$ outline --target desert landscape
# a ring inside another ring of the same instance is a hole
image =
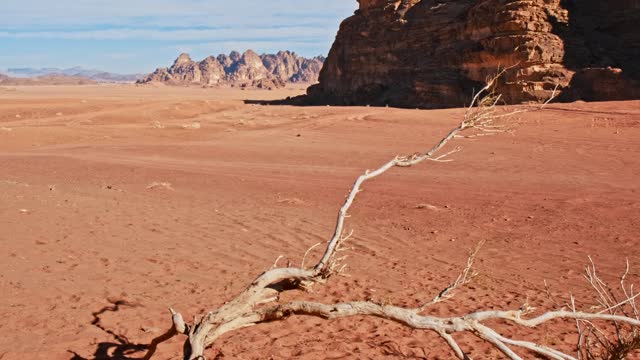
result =
[[[145,0],[66,4],[31,0],[3,3],[0,66],[0,326],[0,360],[299,359],[470,359],[640,360],[640,240],[640,31],[640,3],[636,0],[529,0],[375,0],[307,2],[158,2]]]
[[[331,238],[336,214],[356,177],[400,154],[411,154],[431,146],[459,122],[465,110],[409,110],[392,108],[264,106],[245,103],[300,95],[304,86],[269,91],[122,85],[2,87],[0,91],[0,210],[2,219],[0,275],[1,359],[139,359],[144,355],[144,345],[169,328],[168,305],[182,312],[187,319],[223,305],[282,256],[279,265],[299,265],[308,249]],[[295,297],[329,302],[364,300],[413,307],[431,298],[458,275],[474,245],[486,241],[476,260],[477,278],[449,301],[428,310],[431,315],[459,315],[479,309],[517,309],[527,302],[540,310],[556,308],[552,298],[566,303],[572,293],[584,307],[594,303],[582,275],[591,255],[604,279],[615,281],[624,270],[626,257],[632,266],[631,277],[639,276],[640,212],[640,101],[552,104],[541,111],[514,115],[506,121],[509,132],[491,137],[454,140],[462,148],[451,163],[426,163],[409,169],[395,169],[366,185],[346,225],[355,232],[349,243],[346,275]],[[317,318],[298,317],[225,335],[209,352],[221,359],[449,359],[454,357],[438,336],[374,318],[343,319],[328,322]],[[562,322],[516,333],[529,340],[571,351],[577,342],[574,323]],[[502,354],[467,334],[458,340],[474,358],[501,359]],[[154,359],[180,358],[184,339],[176,338],[160,346]],[[307,257],[319,258],[323,249],[315,249]],[[513,327],[497,323],[498,330],[515,331]]]

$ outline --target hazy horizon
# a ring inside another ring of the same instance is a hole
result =
[[[55,2],[40,0],[7,0],[0,15],[0,48],[5,49],[0,56],[0,70],[11,68],[69,68],[77,66],[118,73],[148,73],[159,67],[168,66],[180,53],[187,52],[196,60],[221,53],[251,49],[259,53],[274,53],[281,50],[290,50],[307,57],[327,54],[341,21],[352,14],[357,7],[356,0],[327,0],[323,2],[302,4],[294,0],[274,0],[267,2],[257,0],[229,3],[219,0],[188,0],[178,3],[162,0],[75,0],[62,0]]]

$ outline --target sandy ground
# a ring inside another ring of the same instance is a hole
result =
[[[142,356],[132,344],[143,344],[170,326],[166,306],[173,306],[189,318],[219,306],[282,256],[297,264],[309,247],[330,237],[336,212],[356,176],[398,154],[412,153],[432,144],[459,121],[463,110],[424,111],[374,108],[298,107],[245,105],[242,100],[276,99],[299,94],[301,90],[253,91],[113,86],[0,88],[0,359],[134,359]],[[612,280],[624,270],[625,256],[635,265],[632,276],[640,275],[640,102],[562,104],[511,119],[511,133],[477,140],[457,140],[464,149],[448,164],[431,163],[408,169],[398,169],[368,184],[355,206],[348,227],[354,230],[347,277],[334,278],[327,286],[299,297],[330,302],[367,299],[411,307],[431,298],[453,278],[475,243],[486,240],[478,261],[479,277],[453,300],[432,309],[431,314],[454,315],[477,309],[516,309],[526,302],[541,308],[554,308],[542,285],[547,279],[553,296],[564,303],[571,292],[580,296],[584,306],[594,303],[585,288],[581,273],[592,255],[605,279]],[[406,329],[380,320],[359,318],[327,322],[311,318],[294,318],[283,323],[260,326],[224,337],[209,354],[228,359],[452,359],[436,335]],[[576,339],[571,324],[554,324],[530,331],[516,331],[519,336],[569,350]],[[468,336],[460,336],[461,344],[478,359],[496,359],[500,356]],[[157,359],[177,358],[181,339],[161,346]],[[497,325],[505,333],[515,332],[511,326]]]

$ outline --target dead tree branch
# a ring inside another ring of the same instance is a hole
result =
[[[566,360],[575,358],[554,349],[530,342],[513,339],[500,334],[485,323],[495,320],[500,320],[526,327],[535,327],[556,319],[583,321],[606,321],[622,323],[636,327],[640,327],[640,320],[614,313],[598,313],[571,311],[548,312],[536,317],[526,318],[532,311],[527,307],[513,311],[481,311],[457,317],[444,318],[422,315],[428,307],[451,298],[455,290],[467,284],[476,274],[472,267],[478,250],[472,251],[467,264],[457,279],[424,305],[415,309],[365,302],[329,304],[300,301],[278,304],[281,292],[298,289],[306,290],[317,284],[321,284],[344,269],[344,257],[339,256],[340,249],[352,234],[345,234],[345,224],[351,209],[364,183],[377,177],[396,167],[411,167],[426,161],[449,161],[448,157],[461,149],[457,148],[442,155],[438,155],[453,139],[498,133],[504,131],[501,126],[495,123],[496,119],[532,109],[527,109],[499,115],[497,107],[501,97],[491,92],[501,72],[497,77],[490,79],[485,87],[475,94],[461,122],[432,147],[426,151],[406,156],[398,156],[374,170],[368,170],[356,179],[338,213],[334,230],[319,261],[312,267],[306,268],[304,264],[311,249],[305,254],[301,267],[273,268],[258,276],[245,290],[221,307],[204,315],[201,319],[190,324],[185,323],[181,315],[171,310],[173,324],[170,330],[154,340],[145,359],[151,358],[158,344],[177,335],[186,335],[187,339],[184,347],[184,360],[205,359],[205,351],[223,334],[263,323],[283,320],[291,316],[302,315],[330,319],[358,316],[371,316],[396,322],[411,328],[432,331],[441,337],[459,359],[470,359],[452,335],[467,332],[491,344],[511,359],[521,359],[514,349],[518,348],[554,359]],[[602,295],[609,303],[614,304],[606,295]],[[629,302],[636,298],[627,297]]]

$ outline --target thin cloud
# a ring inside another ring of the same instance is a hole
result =
[[[178,2],[166,0],[62,0],[54,1],[46,0],[4,0],[0,16],[0,27],[4,30],[23,29],[33,27],[46,27],[83,26],[99,24],[107,24],[115,26],[141,25],[150,26],[178,26],[186,24],[212,26],[244,26],[252,24],[278,24],[278,20],[292,23],[314,19],[330,20],[340,18],[351,12],[357,5],[355,0],[326,0],[319,2],[306,2],[302,5],[300,0],[250,0],[231,2],[224,0],[187,0]]]
[[[325,0],[321,1],[289,0],[246,0],[240,1],[212,0],[0,0],[0,48],[11,57],[0,57],[0,67],[65,67],[83,65],[111,71],[138,72],[150,71],[158,65],[170,62],[180,50],[189,50],[196,59],[232,50],[242,51],[249,49],[259,52],[272,52],[280,50],[293,50],[305,56],[327,54],[342,19],[352,14],[358,5],[356,0]]]
[[[234,28],[220,29],[190,29],[168,30],[122,28],[116,28],[100,30],[73,31],[30,31],[0,32],[0,37],[7,38],[58,39],[81,40],[124,40],[128,39],[135,40],[159,40],[174,41],[220,39],[239,39],[273,38],[275,37],[293,39],[326,37],[326,29],[310,27],[290,26],[291,27],[267,28],[245,28],[240,31]]]

